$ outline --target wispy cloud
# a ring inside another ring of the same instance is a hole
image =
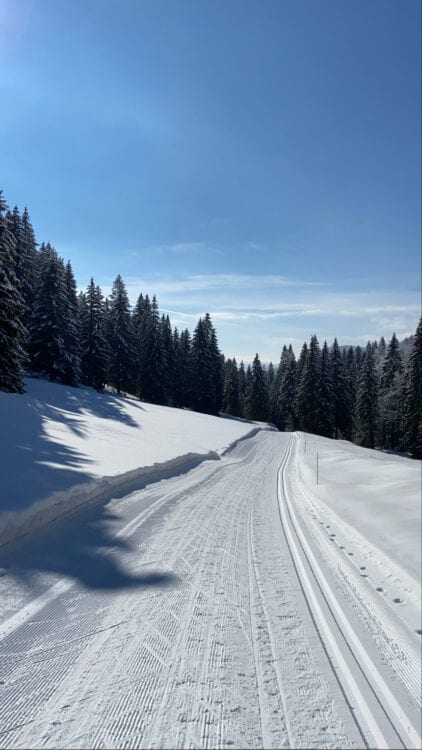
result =
[[[277,361],[282,345],[292,343],[298,353],[303,342],[315,332],[321,341],[332,341],[336,335],[340,343],[361,344],[384,335],[387,339],[394,331],[401,339],[415,331],[420,312],[419,293],[401,290],[375,289],[371,292],[361,291],[339,293],[339,285],[321,284],[275,274],[198,274],[175,278],[162,274],[154,274],[141,278],[125,278],[131,302],[135,303],[139,293],[156,294],[161,310],[170,316],[173,325],[193,331],[198,318],[209,312],[216,326],[222,350],[229,356],[251,360],[257,350],[264,359]],[[103,291],[107,294],[111,287],[110,279]]]

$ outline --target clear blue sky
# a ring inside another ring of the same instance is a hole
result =
[[[292,342],[296,351],[311,334],[356,344],[395,331],[400,338],[415,330],[420,310],[420,0],[135,0],[0,0],[0,184],[10,205],[28,206],[39,241],[50,240],[65,259],[70,257],[79,286],[84,287],[92,274],[106,292],[120,271],[134,302],[139,292],[157,293],[160,309],[171,311],[172,323],[193,328],[200,313],[211,312],[224,354],[250,359],[258,350],[264,360],[278,360],[282,344]]]

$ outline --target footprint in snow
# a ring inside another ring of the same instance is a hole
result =
[[[398,597],[397,597],[393,599],[393,602],[397,604],[401,604],[404,603],[404,600]]]
[[[360,566],[360,570],[365,570],[366,568],[366,566]]]
[[[378,592],[382,592],[385,590],[381,587],[377,587],[376,589]]]

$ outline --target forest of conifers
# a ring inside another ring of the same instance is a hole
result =
[[[200,318],[193,333],[172,329],[168,315],[160,315],[156,298],[140,294],[135,306],[131,308],[123,279],[118,275],[113,284],[111,295],[106,299],[92,278],[86,291],[78,293],[70,261],[66,263],[49,243],[38,245],[27,210],[9,209],[0,191],[0,391],[23,393],[25,376],[41,377],[74,387],[85,385],[101,391],[107,385],[119,393],[128,393],[149,402],[215,414],[220,412],[247,419],[272,422],[281,430],[301,430],[329,437],[351,440],[362,446],[409,452],[414,458],[422,458],[422,319],[410,340],[399,342],[394,333],[390,339],[368,342],[366,348],[339,345],[336,338],[329,347],[325,341],[321,348],[316,335],[304,344],[297,360],[291,346],[283,348],[278,365],[262,364],[258,354],[248,366],[220,353],[216,332],[209,314]]]

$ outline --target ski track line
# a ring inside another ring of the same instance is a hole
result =
[[[75,581],[71,580],[60,580],[33,600],[28,603],[20,610],[0,624],[0,642],[45,607],[44,606],[64,593],[70,588],[75,585]],[[116,538],[128,538],[154,513],[163,505],[173,498],[181,494],[182,490],[178,488],[164,495],[160,495],[158,499],[132,519],[121,529],[116,534]],[[108,549],[102,554],[107,555],[116,551],[116,546]],[[208,476],[203,479],[199,480],[198,484],[204,483],[210,479]],[[228,463],[223,465],[218,462],[220,468],[226,468],[232,465]],[[137,494],[137,490],[135,493],[130,493],[131,496]]]
[[[320,525],[313,525],[312,531],[318,538],[325,549],[328,563],[344,583],[345,594],[349,599],[363,624],[371,634],[378,648],[386,657],[408,691],[412,701],[420,708],[421,693],[420,653],[404,634],[402,628],[396,627],[390,618],[386,618],[376,599],[370,597],[354,564],[349,557],[344,557],[338,547],[332,543],[324,533]],[[311,499],[299,480],[296,469],[294,476],[306,504],[316,513],[316,506]],[[382,602],[386,608],[388,603]],[[334,513],[328,515],[336,517]],[[298,458],[296,450],[296,463]]]
[[[343,583],[345,595],[349,600],[361,621],[374,640],[380,652],[383,653],[409,693],[411,700],[420,708],[421,692],[420,655],[414,646],[404,635],[402,629],[396,627],[384,614],[374,598],[369,596],[362,583],[359,572],[349,558],[343,556],[318,525],[311,529],[320,546],[324,546],[327,563]],[[298,486],[307,504],[313,509],[312,501],[300,485]]]
[[[248,518],[248,535],[249,571],[253,570],[253,576],[258,594],[262,607],[269,637],[269,642],[272,655],[272,661],[277,681],[279,694],[283,710],[283,722],[289,745],[290,748],[295,748],[295,743],[288,716],[286,701],[281,677],[279,671],[279,662],[277,658],[275,646],[270,621],[266,607],[259,580],[255,558],[252,527],[253,527],[253,510],[251,506]],[[250,612],[253,623],[253,630],[255,630],[256,638],[254,636],[254,651],[258,680],[259,692],[263,694],[267,692],[263,687],[263,680],[262,669],[260,666],[260,658],[255,644],[258,637],[256,618],[254,614],[254,607],[251,600]],[[263,748],[272,747],[266,740],[263,732]],[[262,705],[262,697],[260,697],[260,705]],[[261,726],[263,716],[261,711]]]
[[[344,658],[318,601],[304,565],[290,526],[294,529],[296,536],[315,578],[332,613],[341,634],[348,644],[352,643],[366,669],[359,666],[370,685],[369,677],[375,682],[384,699],[400,725],[401,730],[411,742],[412,747],[419,748],[421,741],[415,729],[411,726],[409,721],[372,661],[344,614],[317,561],[299,525],[289,497],[286,479],[286,466],[291,458],[293,438],[278,471],[278,483],[280,518],[287,537],[289,541],[289,545],[306,589],[308,601],[310,602],[331,649],[334,654],[348,686],[351,691],[378,748],[382,749],[390,747],[372,713],[368,709],[367,704]],[[388,718],[389,714],[381,704],[378,695],[372,687],[375,696]],[[401,743],[406,747],[396,727],[392,724]],[[286,510],[286,506],[291,520],[289,524]],[[284,493],[285,503],[281,500]]]

